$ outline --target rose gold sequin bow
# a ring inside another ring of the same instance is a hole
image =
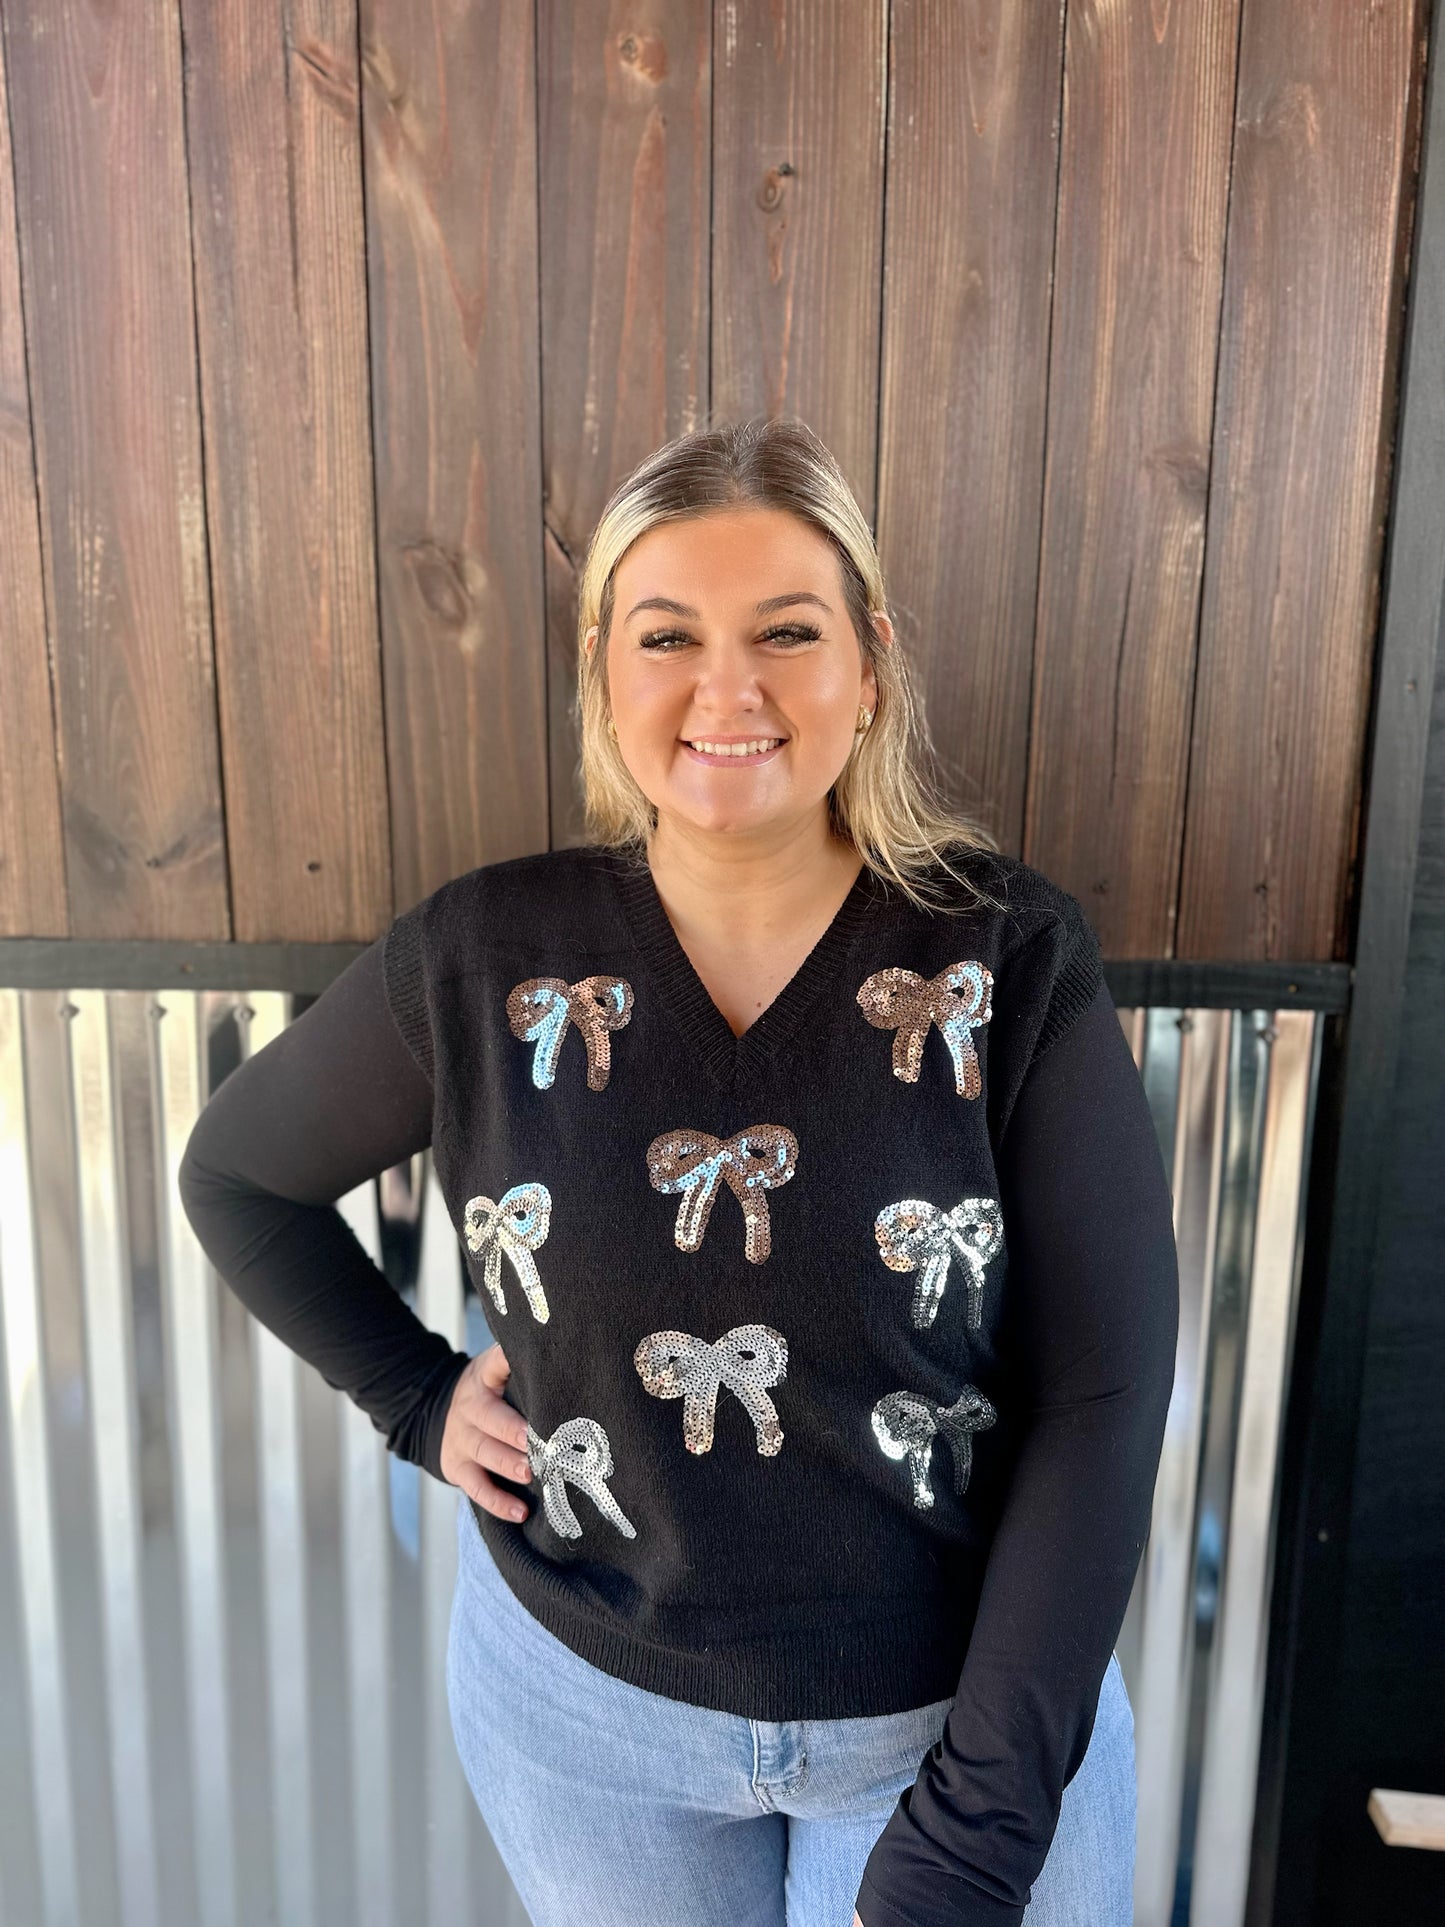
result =
[[[959,961],[927,979],[911,969],[896,966],[875,972],[858,988],[857,1001],[872,1026],[895,1030],[892,1053],[892,1073],[902,1081],[917,1082],[924,1042],[930,1027],[936,1023],[952,1055],[957,1093],[973,1100],[981,1091],[981,1073],[970,1030],[987,1022],[991,1015],[992,973],[976,961]]]
[[[1003,1225],[999,1202],[987,1197],[968,1197],[947,1212],[924,1200],[907,1199],[884,1207],[876,1216],[874,1232],[885,1265],[898,1272],[917,1272],[912,1308],[913,1326],[923,1329],[934,1322],[954,1253],[964,1258],[967,1271],[967,1325],[971,1330],[980,1327],[984,1267],[1003,1245]]]
[[[636,1531],[605,1482],[614,1469],[608,1434],[598,1422],[581,1416],[560,1424],[547,1439],[527,1423],[527,1458],[533,1474],[541,1481],[545,1516],[560,1537],[580,1538],[582,1529],[571,1506],[566,1489],[569,1482],[587,1494],[605,1518],[627,1538],[635,1538]]]
[[[972,1434],[994,1426],[998,1414],[992,1404],[976,1387],[965,1385],[956,1401],[948,1407],[909,1391],[897,1391],[884,1395],[875,1406],[870,1419],[878,1443],[889,1459],[908,1459],[914,1505],[924,1509],[932,1507],[934,1500],[929,1474],[933,1440],[941,1434],[948,1442],[953,1460],[955,1492],[961,1497],[968,1485],[972,1464]]]
[[[485,1286],[497,1310],[504,1315],[507,1309],[501,1279],[501,1265],[504,1252],[520,1281],[536,1321],[547,1322],[550,1312],[532,1253],[546,1240],[550,1222],[551,1196],[545,1185],[535,1181],[510,1187],[497,1202],[480,1195],[469,1200],[464,1211],[464,1235],[468,1248],[483,1259]]]
[[[686,1449],[695,1454],[705,1453],[712,1447],[715,1410],[719,1386],[726,1385],[742,1403],[755,1424],[759,1455],[776,1456],[784,1438],[777,1414],[765,1388],[776,1385],[786,1374],[787,1344],[781,1334],[764,1324],[747,1324],[732,1328],[713,1344],[691,1334],[667,1329],[647,1336],[636,1348],[634,1364],[647,1390],[659,1399],[684,1398],[683,1426]]]
[[[701,1130],[679,1129],[659,1135],[649,1146],[646,1155],[652,1187],[663,1193],[683,1192],[674,1231],[675,1244],[685,1252],[699,1249],[721,1178],[726,1181],[743,1208],[745,1223],[745,1255],[751,1262],[763,1262],[770,1254],[770,1216],[764,1191],[782,1186],[795,1174],[798,1151],[797,1138],[784,1126],[763,1123],[745,1129],[724,1140]]]
[[[572,984],[559,977],[536,977],[519,982],[506,996],[506,1010],[511,1030],[519,1040],[536,1042],[532,1071],[533,1086],[542,1090],[553,1084],[557,1057],[569,1024],[574,1022],[584,1041],[587,1055],[587,1084],[593,1090],[605,1089],[610,1071],[610,1032],[626,1026],[634,1003],[632,987],[621,977],[593,974]]]

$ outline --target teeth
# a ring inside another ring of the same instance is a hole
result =
[[[738,756],[762,753],[776,746],[782,739],[766,738],[743,743],[714,743],[700,739],[691,741],[691,746],[703,753],[719,755],[734,755]]]

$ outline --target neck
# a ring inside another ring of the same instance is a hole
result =
[[[708,835],[664,816],[648,841],[648,861],[657,890],[677,927],[727,935],[740,942],[814,920],[819,909],[835,910],[857,876],[862,862],[855,848],[832,832],[825,807],[820,813],[776,833],[748,838]]]

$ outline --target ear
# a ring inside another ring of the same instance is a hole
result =
[[[599,632],[599,624],[593,624],[586,632],[584,640],[584,651],[590,657],[594,649]]]
[[[860,688],[860,698],[870,707],[875,707],[878,699],[877,681],[872,662],[867,662],[864,667]],[[879,613],[870,616],[880,643],[883,647],[892,647],[894,639],[893,625],[886,615]]]

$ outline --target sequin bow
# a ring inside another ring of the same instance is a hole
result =
[[[650,1335],[639,1344],[634,1355],[635,1366],[647,1390],[658,1398],[684,1398],[683,1426],[686,1449],[697,1455],[712,1447],[715,1406],[720,1385],[734,1392],[755,1423],[758,1454],[774,1457],[781,1449],[783,1435],[777,1414],[765,1388],[776,1385],[786,1374],[787,1344],[781,1334],[764,1324],[747,1324],[732,1328],[714,1343],[681,1331],[665,1330]]]
[[[590,1497],[604,1517],[629,1539],[637,1534],[605,1482],[614,1470],[610,1445],[604,1428],[591,1418],[577,1417],[562,1424],[545,1440],[529,1423],[527,1427],[527,1455],[534,1477],[540,1480],[546,1520],[561,1537],[580,1538],[582,1529],[572,1509],[565,1487],[569,1481]]]
[[[950,1445],[954,1468],[954,1489],[960,1497],[966,1490],[972,1467],[972,1435],[995,1424],[997,1413],[988,1399],[974,1387],[966,1384],[956,1402],[946,1407],[910,1391],[896,1391],[883,1396],[872,1409],[871,1422],[877,1441],[889,1459],[908,1459],[914,1505],[925,1509],[935,1503],[928,1472],[933,1439],[941,1433]]]
[[[947,1212],[926,1200],[908,1199],[886,1206],[878,1214],[873,1227],[883,1261],[892,1271],[917,1273],[912,1304],[912,1323],[919,1329],[933,1325],[955,1251],[964,1259],[967,1269],[966,1323],[974,1331],[980,1326],[984,1267],[1003,1245],[1003,1223],[997,1200],[970,1196]]]
[[[892,1068],[895,1076],[910,1083],[918,1080],[924,1043],[930,1027],[936,1023],[952,1055],[957,1093],[973,1100],[981,1093],[981,1071],[970,1031],[990,1020],[993,978],[991,972],[979,962],[960,960],[927,979],[909,968],[886,968],[869,976],[857,991],[857,1001],[870,1025],[893,1029]]]
[[[464,1234],[469,1249],[484,1259],[484,1283],[498,1312],[507,1313],[501,1278],[501,1261],[504,1253],[514,1268],[537,1322],[547,1322],[550,1312],[532,1253],[545,1241],[549,1230],[551,1199],[545,1184],[530,1182],[510,1187],[496,1203],[485,1195],[472,1198],[465,1207]]]
[[[521,1041],[536,1041],[531,1078],[536,1089],[547,1089],[553,1084],[557,1057],[569,1023],[575,1023],[583,1039],[587,1055],[587,1085],[596,1091],[606,1087],[610,1072],[610,1032],[626,1026],[633,1006],[633,990],[624,978],[594,974],[571,984],[559,977],[534,977],[517,984],[507,995],[506,1010],[512,1033]]]
[[[674,1232],[675,1245],[686,1252],[699,1249],[721,1178],[725,1181],[741,1203],[745,1220],[745,1255],[752,1263],[765,1261],[771,1250],[769,1211],[764,1191],[786,1184],[796,1171],[798,1143],[792,1132],[781,1125],[763,1124],[745,1128],[726,1140],[702,1131],[681,1128],[658,1136],[648,1147],[646,1155],[652,1187],[663,1193],[683,1192]]]

